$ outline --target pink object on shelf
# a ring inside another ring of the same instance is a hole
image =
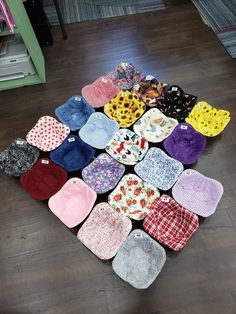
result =
[[[5,5],[7,11],[10,21],[15,29],[16,25],[14,19],[10,10],[6,1],[7,0],[2,0]]]
[[[8,30],[12,33],[14,33],[14,29],[15,23],[13,17],[7,4],[5,0],[0,0],[0,11],[1,11],[3,16],[3,20],[6,22]]]

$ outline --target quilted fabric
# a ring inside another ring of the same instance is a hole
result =
[[[203,217],[207,217],[213,214],[216,210],[218,204],[223,194],[223,188],[222,184],[218,181],[205,176],[195,170],[191,169],[186,169],[182,174],[174,186],[172,190],[172,194],[177,202],[191,211]]]
[[[80,229],[78,233],[78,239],[90,250],[99,258],[103,260],[108,260],[115,256],[120,247],[125,240],[132,228],[132,224],[130,219],[118,213],[106,203],[101,203],[95,206],[90,215]]]
[[[169,136],[174,129],[178,123],[178,121],[174,119],[166,117],[161,111],[156,108],[153,108],[149,110],[133,125],[134,132],[140,136],[144,137],[147,141],[155,143],[163,141],[163,140]]]
[[[112,267],[116,274],[123,280],[127,282],[134,287],[138,289],[145,289],[149,287],[154,281],[162,269],[165,263],[166,259],[166,254],[164,249],[146,233],[139,229],[137,229],[132,231],[118,252],[112,263]]]
[[[178,120],[179,121],[184,121],[184,119],[188,116],[195,104],[197,100],[197,97],[189,94],[186,94],[179,86],[175,85],[172,85],[165,89],[164,94],[164,95],[158,98],[158,108],[162,112],[167,116],[171,117]]]
[[[199,158],[203,152],[206,145],[206,137],[201,134],[195,130],[192,126],[186,123],[180,123],[174,130],[167,139],[165,139],[163,144],[165,149],[170,156],[186,165],[195,163]]]
[[[132,64],[126,61],[122,61],[116,68],[115,71],[108,73],[107,75],[113,82],[116,85],[122,90],[127,90],[131,89],[134,84],[137,83],[143,79],[145,75]]]
[[[144,112],[146,107],[144,103],[139,100],[138,100],[136,95],[131,93],[128,91],[120,91],[117,95],[116,97],[115,97],[104,106],[104,113],[110,118],[115,120],[119,123],[121,127],[125,128],[130,126],[138,119],[139,119]]]
[[[55,113],[58,119],[70,128],[71,131],[75,131],[81,128],[87,121],[89,117],[96,110],[92,107],[91,107],[83,97],[79,95],[75,95],[70,98],[63,104],[55,109]]]
[[[147,216],[144,221],[143,226],[146,232],[157,240],[161,243],[176,251],[181,250],[186,244],[192,235],[199,227],[199,223],[197,215],[191,212],[177,203],[174,199],[167,195],[163,194],[158,200],[152,203],[151,207],[152,211],[151,215]]]
[[[143,180],[152,185],[160,189],[165,190],[170,189],[177,180],[183,170],[183,165],[178,161],[170,157],[160,149],[155,147],[151,147],[148,151],[143,160],[136,165],[135,164],[134,170]]]
[[[72,228],[76,226],[82,222],[87,216],[90,212],[96,200],[97,195],[96,192],[80,179],[75,176],[67,181],[59,191],[49,199],[48,205],[50,209],[68,228]]]
[[[125,170],[125,166],[119,163],[111,157],[105,153],[101,153],[95,160],[82,170],[82,176],[84,181],[99,194],[102,194],[107,192],[115,187],[123,175]]]
[[[159,190],[146,183],[134,174],[126,174],[121,180],[118,185],[115,189],[108,197],[108,202],[116,211],[121,213],[127,216],[132,219],[137,220],[141,220],[145,218],[150,212],[150,207],[151,203],[157,199],[160,195]]]
[[[67,174],[65,170],[58,166],[49,159],[47,158],[42,158],[37,161],[32,168],[20,176],[20,182],[26,192],[33,198],[37,200],[44,200],[48,199],[57,192],[60,191],[59,190],[67,180]]]
[[[126,165],[135,165],[138,161],[142,160],[148,149],[148,143],[144,138],[137,135],[133,132],[128,129],[119,129],[115,134],[106,146],[106,150],[113,158]]]
[[[115,132],[119,130],[119,126],[118,122],[108,118],[107,116],[102,113],[98,112],[91,114],[86,124],[80,129],[79,134],[80,138],[86,143],[97,149],[104,149],[115,133]]]
[[[113,83],[112,80],[105,76],[101,76],[103,77],[99,77],[95,82],[82,88],[82,93],[83,97],[87,100],[89,104],[95,108],[101,107],[103,106],[113,98],[117,95],[120,90],[120,88]]]
[[[59,146],[64,140],[70,132],[70,131],[69,127],[59,122],[54,118],[49,116],[42,116],[38,121],[34,127],[30,130],[26,136],[26,139],[28,143],[38,148],[43,151],[47,152],[53,150]]]
[[[11,145],[1,152],[0,153],[0,169],[4,171],[8,175],[17,177],[19,176],[31,168],[35,163],[38,160],[40,152],[37,148],[30,145],[23,139],[21,138],[16,138]]]
[[[150,75],[148,75],[138,83],[133,86],[132,91],[135,94],[148,106],[152,107],[157,106],[158,102],[157,98],[158,98],[164,95],[164,90],[166,87],[168,85],[157,80],[154,76]]]
[[[90,146],[82,141],[78,136],[74,135],[69,135],[59,147],[50,153],[50,158],[56,163],[66,170],[70,172],[72,172],[81,169],[88,164],[93,157],[95,153],[95,150]]]
[[[216,136],[222,132],[229,122],[231,117],[230,116],[230,112],[228,111],[215,108],[207,103],[208,102],[201,101],[196,104],[193,109],[190,115],[185,120],[185,121],[193,126],[196,130],[204,135],[209,137],[213,137]]]

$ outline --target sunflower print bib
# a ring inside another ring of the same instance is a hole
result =
[[[117,121],[120,125],[120,127],[122,127],[126,128],[130,126],[137,120],[141,117],[144,112],[146,108],[145,104],[143,102],[139,101],[136,95],[131,93],[128,91],[120,91],[117,95],[116,97],[115,97],[104,106],[104,112],[108,117]]]

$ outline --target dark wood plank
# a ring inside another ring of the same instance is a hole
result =
[[[167,262],[161,274],[151,287],[143,291],[136,290],[124,282],[113,273],[110,261],[106,263],[100,261],[79,242],[75,236],[77,229],[70,231],[48,210],[46,202],[35,202],[22,189],[17,179],[12,179],[1,173],[0,188],[1,203],[0,210],[0,313],[7,314],[48,313],[65,314],[70,313],[89,314],[93,313],[104,314],[236,314],[236,226],[235,195],[236,173],[235,161],[236,145],[236,125],[234,121],[236,114],[236,71],[235,60],[230,58],[213,33],[202,21],[198,13],[189,0],[165,0],[169,6],[167,10],[139,15],[81,23],[67,26],[68,40],[62,41],[59,27],[53,28],[55,45],[44,49],[47,67],[47,84],[1,92],[0,99],[0,149],[4,148],[16,137],[24,137],[41,115],[54,115],[54,109],[72,95],[79,93],[84,85],[93,81],[102,74],[110,71],[123,59],[130,60],[145,72],[155,75],[164,81],[180,85],[183,89],[216,106],[230,109],[233,119],[222,135],[207,141],[207,148],[195,167],[199,171],[222,182],[224,186],[224,195],[215,214],[201,222],[201,226],[181,253],[174,253],[167,249]]]

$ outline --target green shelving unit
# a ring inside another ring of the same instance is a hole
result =
[[[45,69],[45,64],[43,55],[40,47],[32,27],[27,14],[24,7],[22,0],[6,0],[15,21],[16,27],[15,32],[20,34],[24,42],[36,70],[36,74],[27,76],[23,78],[16,79],[5,81],[0,82],[0,91],[14,88],[36,84],[44,83],[46,82]],[[0,33],[0,36],[8,35],[12,34],[5,28],[4,31]]]
[[[3,30],[0,34],[0,36],[12,35],[9,31],[6,24],[5,25]],[[16,27],[15,29],[15,33],[19,33],[19,31]]]

